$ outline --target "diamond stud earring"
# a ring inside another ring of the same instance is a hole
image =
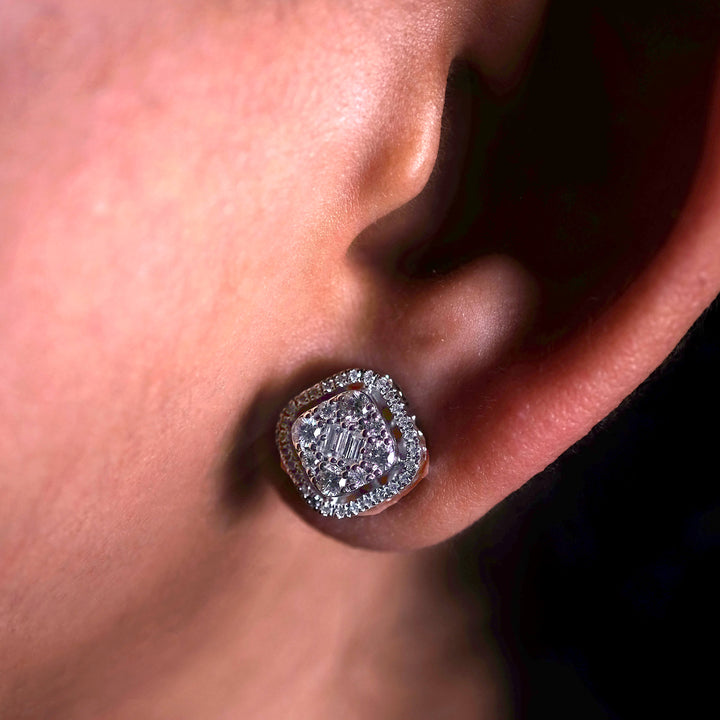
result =
[[[341,518],[380,512],[398,500],[428,473],[428,455],[424,438],[408,408],[404,396],[388,375],[381,376],[369,370],[351,369],[336,374],[316,384],[293,398],[282,411],[276,427],[276,439],[283,467],[308,504],[325,516]]]

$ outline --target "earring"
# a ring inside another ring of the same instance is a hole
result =
[[[371,370],[351,369],[337,373],[302,392],[290,401],[280,415],[276,429],[276,440],[283,468],[308,504],[323,515],[341,518],[380,512],[398,500],[428,474],[428,456],[424,436],[417,426],[415,416],[411,415],[403,394],[389,376],[380,376]]]

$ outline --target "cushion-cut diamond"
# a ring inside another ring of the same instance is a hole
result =
[[[394,463],[397,454],[395,444],[386,422],[372,398],[360,390],[349,390],[326,400],[302,414],[293,424],[291,435],[304,469],[322,495],[334,497],[357,489],[378,477]],[[317,463],[320,457],[324,458],[323,463]]]

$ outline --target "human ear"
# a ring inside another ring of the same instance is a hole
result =
[[[650,162],[649,168],[621,167],[589,150],[582,159],[560,156],[539,171],[546,174],[538,189],[559,194],[566,207],[572,199],[585,208],[569,207],[567,220],[532,207],[533,199],[515,197],[516,207],[507,210],[543,220],[535,228],[505,219],[506,228],[524,228],[524,236],[492,238],[492,228],[482,220],[495,210],[474,207],[461,242],[447,241],[448,221],[418,247],[416,217],[423,217],[423,195],[362,234],[348,252],[349,268],[365,291],[364,320],[352,342],[337,354],[348,362],[388,372],[404,390],[428,439],[431,473],[408,497],[378,516],[338,520],[311,518],[322,530],[353,544],[386,549],[415,548],[439,542],[461,531],[554,460],[610,412],[665,359],[720,288],[720,88],[707,89],[714,46],[706,49],[649,101],[650,109],[672,119],[660,130],[687,134],[684,156],[654,155],[662,145],[651,145],[624,156],[628,163]],[[599,71],[617,71],[617,48],[613,48],[612,25],[600,23],[595,26]],[[628,194],[626,207],[606,207],[602,201],[618,197],[603,186],[616,180]],[[502,116],[503,104],[481,90],[480,109]],[[644,69],[654,80],[671,58],[659,59],[656,68]],[[633,133],[641,132],[649,117],[637,112]],[[697,163],[690,162],[693,136],[700,143]],[[649,126],[646,131],[660,142],[669,140]],[[457,191],[484,197],[476,186]],[[703,128],[705,102],[711,106],[707,127]],[[610,104],[608,123],[622,109]],[[515,167],[516,172],[537,172],[539,167]],[[598,123],[597,133],[618,130]],[[659,185],[651,182],[664,172],[667,179]],[[697,113],[684,115],[677,110],[690,107]],[[583,139],[589,144],[598,140],[590,133]],[[601,226],[594,236],[592,222]]]

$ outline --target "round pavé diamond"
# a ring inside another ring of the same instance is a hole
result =
[[[363,425],[363,432],[368,437],[381,437],[386,426],[381,418],[373,417],[368,419]]]
[[[393,447],[380,442],[373,442],[364,456],[374,465],[376,465],[383,470],[387,469],[391,465],[394,460],[395,454]]]
[[[361,392],[353,391],[344,393],[338,401],[338,415],[349,419],[356,422],[362,420],[372,412],[373,408],[373,403],[367,395]]]
[[[344,492],[346,481],[340,474],[340,469],[334,465],[328,464],[315,474],[314,480],[317,488],[323,495],[331,497],[336,497],[340,495]]]
[[[294,424],[292,428],[292,439],[293,443],[303,448],[307,447],[316,441],[317,437],[320,433],[317,420],[313,417],[302,417],[299,421]]]
[[[329,402],[325,402],[320,405],[317,412],[318,417],[324,420],[328,420],[332,418],[335,412],[334,404]]]
[[[348,490],[354,490],[364,485],[367,481],[367,476],[358,466],[349,470],[345,474],[346,486]]]

